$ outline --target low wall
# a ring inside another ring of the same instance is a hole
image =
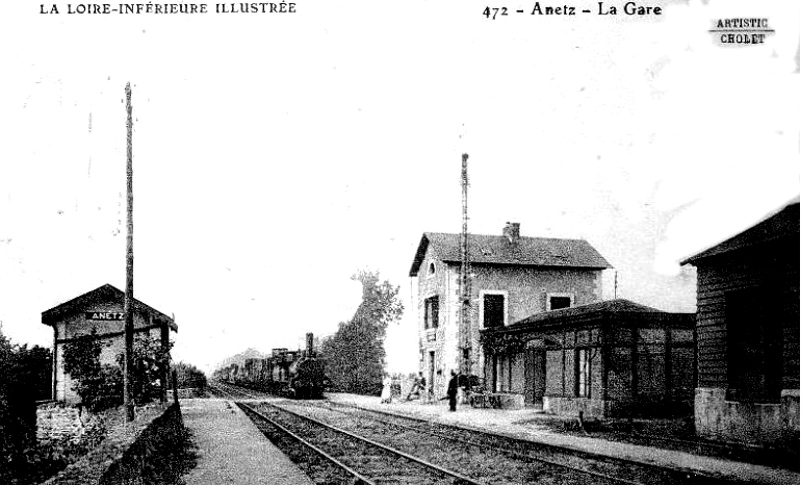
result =
[[[77,443],[85,441],[99,432],[102,436],[103,423],[100,416],[85,412],[81,412],[78,408],[52,403],[37,407],[37,439],[40,444],[49,446],[55,443],[64,442]]]
[[[177,449],[182,449],[186,434],[183,424],[180,408],[176,403],[166,407],[161,406],[137,410],[138,414],[134,423],[127,425],[123,422],[121,411],[114,422],[108,425],[106,437],[103,442],[85,456],[41,485],[78,485],[145,484],[151,481],[147,475],[150,469],[160,466],[164,458],[170,455]]]
[[[583,412],[584,418],[602,418],[609,417],[614,411],[613,407],[611,402],[598,399],[580,398],[545,396],[543,399],[543,411],[557,415],[570,416],[578,416],[579,412]]]
[[[566,416],[577,416],[581,411],[585,417],[602,419],[609,418],[648,418],[681,417],[690,416],[692,409],[692,403],[687,401],[673,401],[644,397],[634,400],[608,400],[589,398],[552,396],[544,396],[543,401],[543,410],[549,413]]]
[[[520,394],[494,393],[489,393],[485,394],[474,394],[470,395],[469,399],[471,407],[480,408],[505,409],[522,409],[524,406],[524,396]]]
[[[697,388],[695,392],[695,423],[696,433],[703,438],[764,446],[797,449],[799,437],[799,390],[783,390],[780,403],[758,403],[726,401],[726,390],[721,388]]]

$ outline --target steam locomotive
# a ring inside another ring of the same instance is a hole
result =
[[[215,372],[218,379],[241,386],[285,397],[301,399],[317,399],[322,398],[324,390],[328,383],[325,375],[323,362],[317,356],[313,346],[313,334],[306,333],[306,350],[291,351],[285,348],[276,348],[272,350],[272,355],[264,359],[247,359],[243,365],[233,364]]]

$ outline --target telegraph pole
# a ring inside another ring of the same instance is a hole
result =
[[[133,384],[133,336],[134,330],[133,313],[133,201],[132,178],[133,174],[132,159],[132,130],[133,126],[130,82],[125,86],[127,118],[127,165],[126,169],[127,179],[127,225],[126,258],[126,284],[124,302],[124,334],[125,338],[124,361],[124,404],[126,416],[126,423],[134,421]]]
[[[467,170],[468,154],[462,154],[461,184],[462,188],[462,217],[460,277],[459,281],[460,299],[461,306],[460,311],[460,327],[462,355],[460,356],[461,366],[460,372],[468,376],[471,372],[471,353],[472,343],[471,320],[471,282],[470,271],[467,196],[469,184]]]

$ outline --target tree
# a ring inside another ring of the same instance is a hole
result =
[[[19,355],[21,371],[25,374],[23,382],[27,382],[32,386],[35,399],[40,400],[50,399],[52,394],[52,353],[50,349],[36,345],[28,349],[26,344],[19,348]]]
[[[36,356],[25,346],[14,345],[0,332],[0,483],[10,483],[18,475],[27,471],[27,455],[36,443],[36,383],[32,378],[33,371],[29,366]]]
[[[321,351],[326,364],[326,372],[334,390],[364,394],[376,394],[380,392],[386,353],[384,347],[384,340],[388,324],[399,319],[403,311],[402,302],[398,299],[399,287],[393,286],[387,281],[381,281],[378,272],[361,271],[351,278],[362,283],[363,292],[362,301],[350,321],[340,323],[336,333],[322,342]]]

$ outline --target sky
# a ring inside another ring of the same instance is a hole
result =
[[[695,272],[677,262],[749,227],[799,194],[799,6],[793,2],[691,1],[649,3],[664,8],[661,16],[541,16],[513,13],[516,8],[531,9],[531,2],[507,3],[510,15],[490,20],[481,14],[487,5],[471,1],[410,0],[403,2],[301,0],[292,14],[118,15],[67,15],[67,3],[56,3],[61,13],[41,15],[39,4],[17,1],[0,5],[0,64],[4,73],[0,101],[0,316],[2,332],[16,342],[52,346],[52,330],[41,323],[41,312],[106,283],[125,288],[125,83],[133,85],[135,297],[174,318],[179,327],[173,357],[209,370],[220,360],[249,348],[300,347],[304,333],[332,334],[357,308],[362,290],[350,277],[362,268],[372,270],[399,287],[406,315],[389,329],[387,344],[389,370],[415,371],[417,353],[415,282],[407,276],[421,233],[461,231],[461,153],[469,154],[469,228],[472,233],[499,234],[506,221],[520,222],[522,236],[585,238],[615,267],[604,274],[604,298],[618,296],[669,311],[695,311]],[[724,46],[712,29],[717,18],[767,18],[772,31],[762,45]],[[595,10],[597,2],[579,1],[571,5]]]

